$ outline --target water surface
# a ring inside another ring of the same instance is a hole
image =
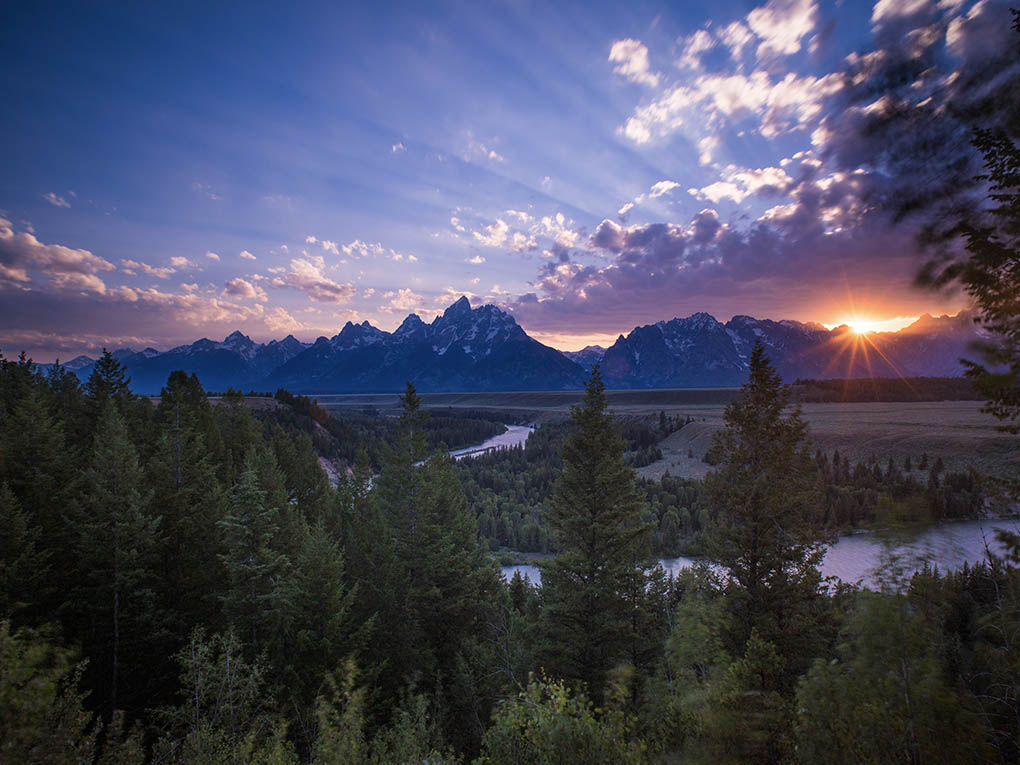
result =
[[[926,562],[943,571],[959,569],[966,563],[973,564],[986,559],[986,549],[1000,555],[1004,550],[994,537],[997,528],[1020,534],[1020,520],[987,519],[944,523],[910,531],[861,533],[841,537],[827,549],[820,568],[824,576],[832,576],[846,583],[859,583],[874,588],[878,586],[877,570],[886,562],[893,562],[906,576],[917,570]],[[534,563],[502,567],[503,576],[508,580],[518,571],[536,585],[541,583],[540,569]],[[666,571],[674,575],[694,564],[696,559],[685,557],[660,559],[660,563]]]

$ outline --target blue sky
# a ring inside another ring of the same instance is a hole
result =
[[[890,90],[920,116],[962,99],[966,78],[1016,75],[1001,57],[1010,49],[1006,5],[982,0],[881,0],[877,3],[772,0],[700,4],[504,3],[238,4],[20,4],[5,11],[0,139],[5,158],[0,184],[0,349],[9,357],[24,348],[41,361],[94,352],[103,346],[163,347],[240,328],[257,339],[332,335],[350,318],[392,329],[411,310],[428,320],[461,294],[508,308],[531,335],[564,349],[607,340],[640,324],[706,310],[725,320],[737,313],[834,323],[855,315],[882,320],[960,309],[961,297],[917,290],[910,283],[923,258],[914,243],[916,223],[892,221],[889,198],[933,169],[931,158],[911,160],[910,127],[883,118],[880,144],[871,127]],[[908,61],[911,81],[890,86],[888,73]]]

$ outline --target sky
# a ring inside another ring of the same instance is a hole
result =
[[[706,310],[724,321],[737,314],[835,324],[852,319],[894,329],[922,313],[954,313],[967,305],[963,295],[915,288],[913,281],[926,256],[916,238],[951,206],[975,197],[967,115],[984,115],[1018,80],[1018,60],[1007,4],[985,0],[785,0],[697,3],[511,2],[395,3],[128,3],[50,4],[41,1],[8,6],[0,58],[0,152],[0,350],[9,358],[26,349],[38,362],[126,346],[164,348],[241,329],[255,339],[332,336],[350,319],[393,330],[409,311],[429,320],[460,296],[503,306],[534,338],[565,350],[612,340],[635,326]]]

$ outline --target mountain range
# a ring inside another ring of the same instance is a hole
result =
[[[364,322],[348,322],[337,335],[306,344],[291,336],[260,345],[238,331],[219,342],[203,339],[165,351],[120,349],[112,353],[126,367],[134,391],[146,394],[158,394],[171,371],[180,369],[196,374],[208,390],[242,389],[273,390],[280,387],[304,393],[400,392],[409,380],[422,392],[557,390],[581,388],[593,365],[599,364],[608,388],[732,387],[746,382],[750,350],[760,341],[784,380],[876,377],[957,376],[963,371],[960,361],[977,335],[972,315],[933,317],[926,315],[901,331],[860,335],[845,325],[830,330],[819,324],[736,316],[724,324],[705,312],[638,327],[609,347],[591,346],[577,352],[561,352],[529,337],[511,315],[490,304],[474,308],[463,296],[428,324],[412,312],[392,334]],[[81,355],[64,365],[84,380],[89,375],[96,360]]]

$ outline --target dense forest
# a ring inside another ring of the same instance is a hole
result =
[[[972,471],[946,471],[941,458],[931,458],[925,453],[897,462],[890,459],[881,464],[876,455],[855,464],[837,451],[830,455],[816,452],[812,467],[821,491],[821,527],[830,534],[849,532],[862,527],[927,523],[978,517],[985,513],[987,496],[981,477]],[[491,551],[508,550],[529,553],[557,552],[557,541],[547,528],[543,507],[550,500],[561,465],[559,451],[571,427],[570,422],[554,422],[537,427],[524,446],[499,449],[459,461],[457,470],[471,506],[476,515],[481,538]],[[658,557],[706,554],[705,534],[716,518],[716,508],[699,501],[701,482],[667,474],[659,481],[637,478],[636,487],[643,500],[642,520],[652,527],[652,553]],[[651,425],[634,418],[618,421],[625,442],[625,460],[635,468],[652,461],[657,450],[655,443],[689,423],[690,419],[662,414]],[[722,459],[715,449],[710,449],[705,461],[715,466]]]
[[[212,404],[195,377],[173,372],[156,403],[131,393],[123,368],[107,353],[84,385],[58,366],[44,376],[28,358],[0,362],[0,760],[14,762],[670,762],[1020,761],[1017,680],[1020,675],[1020,543],[1007,538],[1007,555],[949,575],[926,569],[907,580],[890,568],[878,593],[826,582],[818,571],[820,543],[833,525],[918,507],[944,518],[970,512],[981,494],[970,477],[947,474],[924,454],[909,466],[810,453],[805,426],[760,347],[752,357],[750,380],[726,411],[726,426],[713,443],[716,467],[704,481],[638,481],[625,455],[653,446],[656,435],[686,425],[682,419],[622,428],[609,413],[597,370],[570,424],[540,426],[524,446],[455,463],[435,444],[493,420],[443,412],[436,427],[409,384],[399,418],[329,413],[311,401],[280,391],[271,405],[252,408],[234,391]],[[518,577],[503,583],[487,549],[500,546],[556,551],[544,563],[541,589]],[[697,566],[672,579],[653,563],[656,555],[693,544],[724,568]],[[347,457],[351,469],[333,486],[319,465],[319,457]]]

